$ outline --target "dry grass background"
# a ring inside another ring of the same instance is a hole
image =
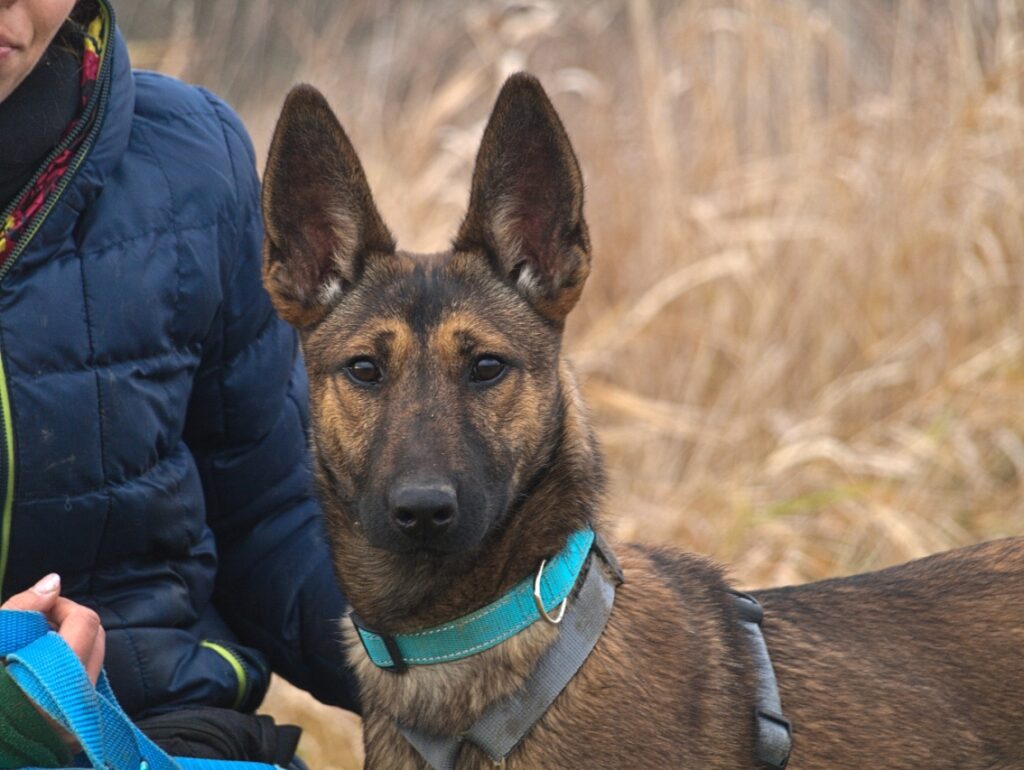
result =
[[[232,101],[250,127],[261,160],[286,87],[297,79],[313,82],[328,95],[363,157],[382,212],[407,249],[442,248],[463,214],[474,153],[489,107],[504,76],[524,67],[541,77],[566,123],[584,167],[596,257],[594,274],[567,333],[612,469],[609,512],[621,537],[672,542],[728,563],[743,586],[789,583],[871,569],[987,538],[1024,533],[1024,346],[1021,279],[1024,268],[1024,14],[1013,0],[929,2],[754,2],[619,0],[510,2],[269,0],[117,1],[137,62],[209,86]],[[315,768],[357,767],[358,723],[277,683],[265,709],[308,726],[303,751]]]

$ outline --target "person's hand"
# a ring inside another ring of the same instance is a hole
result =
[[[40,580],[30,589],[11,597],[1,605],[0,609],[32,610],[43,613],[51,625],[73,650],[85,668],[90,680],[95,685],[102,667],[105,653],[105,634],[97,614],[92,610],[60,596],[60,577],[55,574],[49,574]]]

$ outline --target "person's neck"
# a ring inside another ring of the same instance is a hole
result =
[[[80,56],[59,41],[50,45],[34,69],[10,95],[0,103],[0,136],[4,137],[0,145],[0,211],[7,208],[44,162],[47,156],[59,142],[68,126],[79,110],[79,82]]]

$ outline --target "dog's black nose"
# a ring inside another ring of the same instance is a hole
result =
[[[392,517],[399,530],[409,538],[425,543],[442,535],[454,521],[457,511],[457,499],[455,491],[449,484],[405,484],[392,491],[390,498]]]

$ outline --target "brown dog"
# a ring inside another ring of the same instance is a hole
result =
[[[375,207],[356,153],[322,95],[300,85],[287,97],[271,147],[264,187],[265,283],[280,314],[299,329],[309,374],[317,478],[339,576],[362,625],[388,641],[461,618],[502,596],[563,548],[572,532],[601,527],[602,460],[572,375],[560,354],[562,329],[588,275],[591,257],[580,171],[565,131],[537,80],[518,74],[502,88],[479,150],[467,213],[451,249],[431,256],[399,252]],[[793,723],[792,769],[945,768],[1008,770],[1024,765],[1024,540],[1009,540],[954,551],[881,572],[756,594],[765,609],[764,631],[785,713]],[[756,765],[758,692],[765,682],[722,572],[704,559],[662,548],[622,545],[615,547],[625,574],[607,624],[585,662],[506,759],[511,768],[747,768]],[[488,709],[523,690],[545,652],[567,628],[536,621],[503,642],[451,662],[381,669],[346,621],[351,657],[361,683],[368,767],[428,767],[407,732],[458,738]],[[492,767],[494,761],[468,741],[457,750],[457,768]],[[614,569],[592,558],[590,567],[607,582]]]

